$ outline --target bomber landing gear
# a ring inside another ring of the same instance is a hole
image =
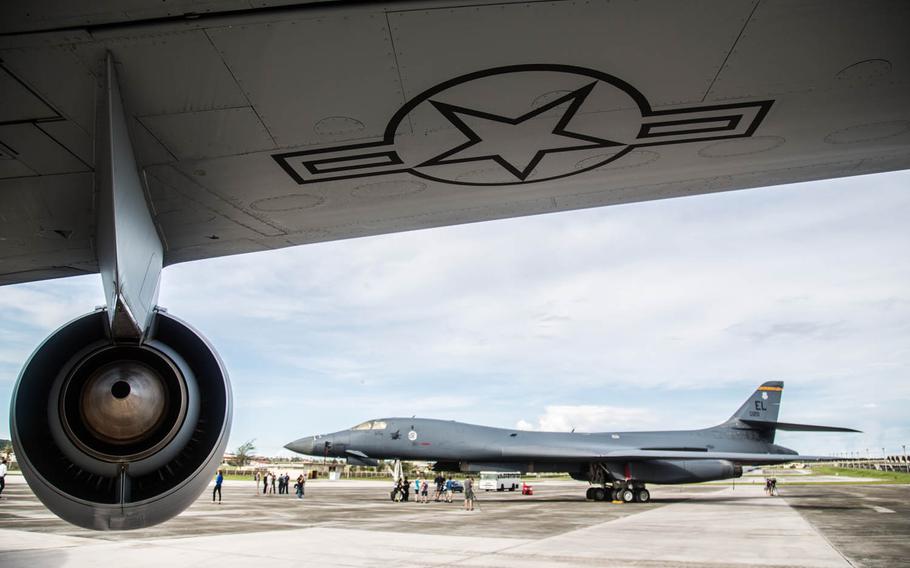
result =
[[[589,487],[586,493],[586,499],[591,500],[598,501],[602,501],[606,500],[609,494],[607,490],[602,487]]]
[[[586,496],[587,500],[602,501],[609,500],[615,502],[629,503],[633,502],[646,503],[650,501],[650,493],[643,482],[628,478],[628,469],[626,473],[627,479],[620,479],[603,463],[589,464],[589,469],[587,477],[592,486],[587,489]]]
[[[642,485],[634,484],[621,484],[621,485],[609,488],[603,487],[591,487],[586,490],[586,499],[596,501],[600,501],[611,500],[615,502],[632,503],[632,502],[645,503],[650,502],[650,492]]]

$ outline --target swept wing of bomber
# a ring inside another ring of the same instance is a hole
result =
[[[371,420],[345,431],[301,438],[284,446],[297,453],[342,458],[359,465],[374,465],[381,459],[433,461],[437,470],[471,472],[488,471],[567,472],[575,479],[592,483],[586,495],[590,499],[647,502],[650,498],[646,483],[675,484],[717,480],[740,477],[743,465],[764,465],[800,461],[816,461],[829,458],[805,456],[774,443],[776,431],[859,432],[848,428],[787,423],[777,421],[784,382],[774,381],[762,384],[727,421],[717,426],[700,430],[678,431],[584,433],[542,432],[503,429],[433,419],[395,418]]]
[[[179,0],[37,0],[0,3],[0,285],[100,272],[106,305],[61,327],[36,349],[22,370],[11,399],[11,434],[18,461],[31,487],[48,508],[72,523],[98,529],[139,528],[166,520],[193,502],[218,466],[230,433],[232,398],[228,375],[213,346],[191,326],[157,306],[162,267],[186,261],[407,230],[910,168],[910,3],[898,0],[829,3],[803,0],[610,1],[606,2],[482,0],[386,2]],[[743,436],[758,436],[752,429],[732,429]],[[516,433],[515,449],[528,438]]]

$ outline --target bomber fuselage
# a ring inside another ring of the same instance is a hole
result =
[[[304,437],[285,446],[295,452],[317,456],[345,458],[362,455],[377,459],[391,459],[464,462],[511,462],[520,470],[529,470],[521,465],[537,462],[585,463],[616,450],[625,448],[688,451],[738,452],[762,454],[796,454],[792,450],[761,440],[757,432],[749,430],[719,430],[715,428],[686,431],[619,432],[586,433],[542,432],[496,428],[444,420],[409,418],[387,418],[365,422],[351,429],[328,434]]]

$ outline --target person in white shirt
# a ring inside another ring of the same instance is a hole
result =
[[[5,487],[5,476],[7,473],[7,461],[4,457],[4,459],[0,460],[0,493],[1,495]]]

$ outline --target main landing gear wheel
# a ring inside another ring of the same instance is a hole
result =
[[[636,491],[635,500],[641,503],[646,503],[650,501],[650,492],[646,489],[643,488],[637,492]]]
[[[594,500],[593,493],[595,489],[594,487],[589,487],[586,491],[586,499],[589,500]]]
[[[603,501],[606,499],[607,493],[604,488],[596,487],[598,488],[593,488],[592,495],[593,500],[598,501]]]
[[[632,503],[635,499],[635,493],[630,489],[625,489],[620,491],[620,499],[625,503]]]

